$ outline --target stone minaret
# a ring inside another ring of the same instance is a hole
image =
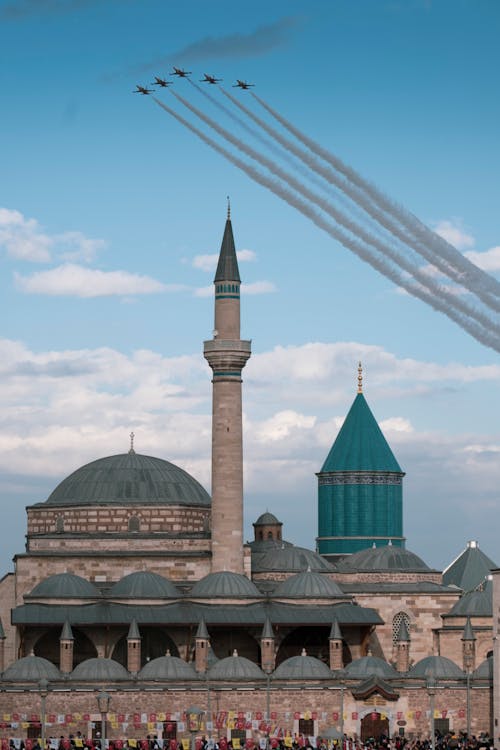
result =
[[[65,674],[69,674],[73,669],[73,661],[74,639],[69,621],[66,619],[59,639],[60,649],[60,671]]]
[[[403,617],[400,623],[395,645],[396,647],[396,668],[398,672],[403,673],[408,672],[410,663],[410,646],[411,640],[406,621]]]
[[[333,620],[329,637],[329,666],[332,671],[343,669],[343,645],[341,632],[337,619]]]
[[[208,668],[208,660],[210,645],[210,638],[203,617],[199,624],[195,637],[195,669],[197,673],[205,673]]]
[[[240,279],[230,216],[229,207],[215,279],[215,321],[212,341],[204,341],[204,354],[213,372],[212,443],[212,572],[224,570],[244,574],[243,551],[243,465],[242,442],[242,405],[241,372],[251,354],[251,341],[240,340]]]
[[[269,673],[273,671],[275,667],[275,637],[269,617],[266,618],[260,638],[261,650],[261,668],[264,672]]]
[[[461,639],[462,643],[463,670],[467,673],[471,672],[475,669],[476,653],[475,655],[476,640],[469,615],[466,620],[466,621]]]
[[[135,619],[131,622],[127,636],[127,668],[130,673],[135,674],[139,672],[141,668],[141,637],[136,620]]]

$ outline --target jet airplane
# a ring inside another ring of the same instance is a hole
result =
[[[199,81],[211,84],[215,84],[223,80],[220,78],[216,78],[215,76],[204,73],[204,78]]]
[[[162,87],[166,87],[173,84],[170,82],[164,79],[157,76],[155,76],[155,80],[152,84],[152,85],[156,85]]]
[[[246,90],[255,85],[244,81],[237,79],[237,83],[232,86],[234,87],[238,87],[244,90]]]
[[[139,85],[136,85],[136,90],[132,93],[139,93],[143,95],[147,95],[154,92],[153,91],[153,90],[147,88]]]
[[[181,68],[176,68],[178,67],[173,66],[173,71],[170,75],[175,75],[179,77],[187,77],[190,73],[191,75],[191,71],[187,71]]]

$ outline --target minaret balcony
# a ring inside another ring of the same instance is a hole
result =
[[[212,369],[217,370],[241,370],[245,365],[251,354],[251,341],[247,340],[241,340],[213,339],[204,342],[204,355]]]

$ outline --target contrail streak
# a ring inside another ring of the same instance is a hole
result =
[[[332,186],[332,182],[326,184],[318,178],[316,173],[302,160],[297,161],[291,157],[291,150],[282,145],[278,147],[276,138],[270,140],[262,135],[257,129],[253,127],[245,120],[235,114],[232,110],[225,106],[207,91],[198,86],[192,79],[188,79],[189,83],[206,99],[217,108],[229,117],[232,121],[237,123],[241,128],[255,139],[261,143],[272,153],[289,164],[307,179],[323,190],[327,190]],[[334,195],[336,200],[346,206],[347,202],[341,191],[335,190]],[[356,207],[356,204],[349,203],[349,209]]]
[[[353,239],[326,220],[295,194],[281,185],[278,180],[269,178],[253,167],[237,157],[208,136],[154,96],[152,96],[153,101],[202,140],[206,144],[246,174],[255,181],[268,189],[312,221],[320,228],[393,282],[415,296],[427,303],[434,309],[442,312],[473,336],[476,340],[500,353],[500,343],[497,337],[491,331],[476,323],[435,297],[425,288],[411,282],[397,270],[392,268],[387,262],[375,256],[361,243]]]
[[[310,190],[275,163],[252,148],[234,136],[228,131],[174,91],[169,92],[188,109],[223,138],[259,164],[267,169],[303,197],[329,215],[339,224],[368,245],[373,247],[381,254],[389,258],[401,268],[410,274],[421,284],[429,289],[433,294],[438,295],[456,309],[476,320],[486,328],[496,327],[494,322],[487,316],[466,302],[458,298],[438,283],[434,281],[417,266],[372,235],[320,196]],[[500,337],[500,326],[496,329]]]
[[[487,295],[488,291],[496,297],[500,296],[500,283],[466,258],[454,247],[430,229],[409,211],[391,200],[367,180],[337,157],[301,132],[257,95],[251,92],[255,100],[281,124],[309,149],[342,174],[354,185],[362,191],[368,199],[399,221],[413,236],[418,241],[418,252],[450,277],[450,269],[455,269],[455,280],[463,284],[459,276],[465,274],[465,278],[472,284],[476,281],[480,288],[475,290],[480,297],[483,289],[486,293],[482,301],[499,311],[500,307]],[[433,248],[432,257],[428,257],[426,243]],[[243,107],[238,101],[230,97],[237,106]],[[367,206],[363,205],[364,210],[372,212]],[[245,108],[247,114],[252,115],[251,111]],[[398,231],[395,227],[389,231]],[[407,237],[404,241],[409,242]],[[445,264],[444,259],[449,265]]]

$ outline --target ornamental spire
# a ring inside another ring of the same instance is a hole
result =
[[[133,454],[135,453],[134,446],[134,441],[135,435],[133,431],[130,434],[130,443],[129,454]]]
[[[230,198],[231,197],[227,196],[227,220],[230,220],[231,218],[231,211],[230,202]]]
[[[362,385],[363,381],[362,368],[362,364],[360,360],[358,363],[358,393],[362,393]]]

